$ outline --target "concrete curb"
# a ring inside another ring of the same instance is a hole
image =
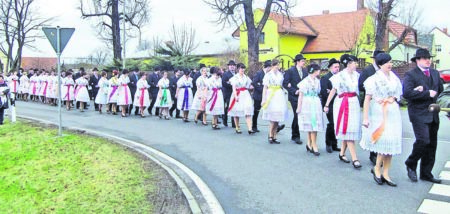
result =
[[[176,182],[182,191],[188,202],[190,209],[193,214],[198,214],[202,213],[207,214],[211,213],[214,214],[223,214],[225,213],[217,198],[208,186],[201,178],[185,165],[169,156],[149,146],[123,138],[108,134],[88,129],[76,127],[62,127],[67,130],[78,131],[112,140],[114,142],[132,149],[140,153],[149,158],[163,168]],[[30,121],[33,121],[46,124],[57,125],[56,123],[46,120],[26,116],[18,115],[19,118]]]

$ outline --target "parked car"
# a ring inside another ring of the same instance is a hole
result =
[[[450,83],[450,70],[444,70],[440,71],[440,76],[444,83]]]

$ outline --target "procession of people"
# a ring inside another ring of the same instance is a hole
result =
[[[242,134],[243,128],[250,135],[255,135],[260,131],[257,125],[259,116],[269,123],[267,141],[270,145],[283,143],[277,137],[289,117],[289,110],[293,113],[290,138],[293,143],[301,144],[300,131],[306,134],[306,152],[319,156],[322,144],[317,141],[317,136],[322,133],[326,136],[323,145],[328,153],[339,152],[338,159],[358,170],[362,167],[356,149],[358,145],[363,149],[371,152],[371,159],[374,163],[371,173],[375,182],[380,185],[398,186],[389,175],[393,156],[402,154],[402,119],[399,104],[401,97],[408,101],[408,112],[416,140],[411,154],[405,162],[408,176],[413,182],[417,181],[418,160],[420,160],[420,179],[436,183],[441,183],[432,173],[436,152],[439,123],[439,113],[428,111],[428,106],[437,102],[438,97],[444,89],[438,72],[431,68],[431,56],[427,49],[418,49],[415,56],[411,59],[418,66],[407,72],[402,83],[398,77],[392,70],[392,59],[390,55],[381,51],[375,51],[373,55],[374,63],[360,74],[355,70],[358,66],[358,57],[344,53],[339,60],[333,58],[328,61],[329,72],[321,77],[322,66],[315,64],[305,65],[307,59],[300,53],[294,57],[294,65],[285,72],[281,70],[280,62],[276,59],[264,61],[262,70],[256,72],[252,80],[248,75],[248,70],[244,64],[229,60],[226,69],[219,67],[208,67],[201,63],[195,75],[190,68],[175,68],[173,76],[159,67],[151,74],[139,71],[137,68],[112,71],[108,78],[108,70],[102,70],[99,76],[97,68],[93,69],[91,76],[81,68],[75,73],[71,70],[63,72],[61,86],[61,99],[59,101],[58,78],[55,72],[32,70],[28,72],[12,72],[8,77],[0,75],[0,124],[3,124],[3,111],[8,108],[8,96],[24,101],[20,104],[25,106],[27,102],[38,102],[55,106],[60,101],[69,112],[75,107],[82,113],[92,103],[99,114],[116,114],[120,111],[121,117],[131,117],[134,108],[134,115],[141,117],[154,115],[162,119],[181,118],[183,122],[190,122],[190,112],[193,122],[208,126],[207,117],[211,118],[211,129],[216,130],[221,129],[219,125],[228,126],[229,116],[235,133]],[[363,92],[362,100],[358,99]]]

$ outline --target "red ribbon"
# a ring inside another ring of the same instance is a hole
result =
[[[46,96],[48,83],[49,82],[45,81],[44,91],[43,92],[43,96]]]
[[[339,98],[343,98],[342,101],[339,111],[338,118],[337,122],[336,135],[338,135],[340,127],[342,117],[344,117],[343,132],[344,136],[347,132],[348,123],[349,109],[349,105],[348,98],[357,96],[358,95],[354,92],[346,92],[339,95]]]
[[[141,91],[140,100],[140,107],[143,107],[144,105],[144,97],[146,88],[141,88],[140,91]]]
[[[236,98],[237,97],[239,97],[241,91],[244,91],[248,89],[246,88],[237,88],[236,91],[237,94],[235,95],[237,96],[233,98],[233,99],[228,110],[229,113],[234,106],[236,101]]]
[[[122,84],[123,87],[125,92],[125,100],[127,106],[129,104],[128,95],[127,84]]]
[[[17,80],[12,80],[14,85],[14,91],[12,92],[16,93],[17,91]]]
[[[33,95],[36,95],[36,84],[37,82],[36,81],[32,81],[33,87],[33,91],[32,89]]]
[[[212,111],[214,108],[217,100],[218,94],[218,90],[219,92],[220,88],[213,88],[212,91],[213,89],[213,93],[211,97],[208,102],[210,102],[212,99],[213,101],[210,107],[210,111]]]
[[[67,101],[70,101],[70,94],[69,96],[70,92],[70,87],[73,85],[71,85],[70,84],[65,86],[68,87],[67,90],[67,92],[64,98],[68,97],[67,98]]]

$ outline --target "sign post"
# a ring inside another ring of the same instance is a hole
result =
[[[75,30],[74,28],[61,28],[58,26],[55,28],[42,28],[45,34],[55,51],[57,56],[57,61],[58,83],[58,114],[59,118],[58,125],[59,126],[58,131],[58,135],[62,137],[62,121],[61,104],[62,100],[61,89],[61,70],[60,57],[62,52],[70,39],[72,35]]]

